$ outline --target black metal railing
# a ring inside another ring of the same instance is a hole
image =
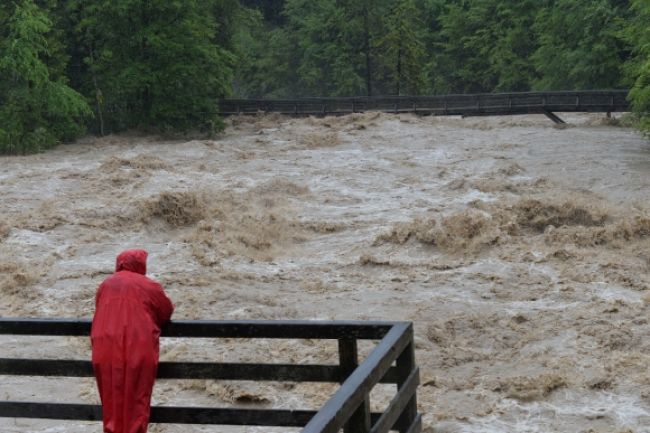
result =
[[[594,90],[589,91],[520,92],[512,93],[439,95],[427,96],[356,97],[281,99],[224,99],[219,102],[219,113],[224,116],[240,114],[277,113],[288,115],[337,115],[369,111],[401,113],[407,112],[436,115],[455,115],[470,116],[524,114],[543,114],[555,112],[622,112],[631,110],[627,98],[628,90]]]
[[[158,423],[273,426],[278,427],[303,427],[302,433],[334,433],[343,428],[346,433],[385,433],[393,429],[403,433],[417,433],[421,431],[421,416],[417,413],[416,390],[419,383],[419,371],[415,363],[412,323],[407,322],[246,321],[174,321],[163,328],[162,337],[192,338],[338,339],[339,365],[252,364],[246,363],[161,362],[158,371],[158,379],[198,379],[315,382],[334,382],[342,385],[319,411],[302,410],[254,409],[152,406],[150,422]],[[0,401],[0,417],[98,421],[102,419],[101,406],[84,404],[41,403],[9,401]],[[14,359],[0,358],[0,375],[79,377],[91,377],[93,373],[90,361],[76,360]],[[88,319],[0,319],[0,334],[43,336],[89,336],[91,323]],[[370,391],[379,383],[397,384],[396,394],[383,413],[370,413]],[[377,347],[359,364],[357,340],[378,340]]]

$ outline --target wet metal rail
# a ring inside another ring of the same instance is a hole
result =
[[[303,427],[302,433],[334,433],[343,429],[345,433],[384,433],[393,430],[403,433],[419,433],[421,429],[421,416],[417,413],[416,392],[419,381],[419,371],[415,363],[412,323],[408,322],[278,321],[174,321],[163,328],[162,337],[187,338],[338,339],[339,365],[327,365],[173,362],[160,362],[157,379],[203,379],[257,381],[326,382],[341,383],[340,387],[319,411],[190,407],[152,407],[150,423],[236,425],[280,427]],[[101,421],[102,417],[101,406],[84,404],[42,403],[15,401],[0,401],[0,417],[66,420]],[[89,337],[91,323],[89,319],[20,319],[0,318],[0,335]],[[0,358],[0,375],[79,377],[91,377],[93,373],[91,362],[86,360],[60,360]],[[370,413],[370,391],[379,383],[396,384],[396,394],[383,413]],[[377,345],[364,361],[358,363],[357,340],[378,340]]]
[[[630,111],[630,105],[627,99],[628,90],[595,90],[586,91],[530,92],[483,94],[471,94],[420,96],[366,97],[316,98],[286,99],[224,99],[219,102],[219,111],[222,116],[264,113],[277,113],[296,116],[317,115],[340,115],[361,112],[373,111],[397,113],[415,113],[429,115],[449,115],[472,116],[534,114],[544,114],[557,123],[564,123],[554,112],[597,112],[608,113]]]

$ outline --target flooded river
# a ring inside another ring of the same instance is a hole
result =
[[[153,137],[115,136],[87,140],[40,155],[2,159],[0,166],[0,316],[92,317],[95,287],[111,272],[116,254],[135,246],[150,251],[150,275],[162,282],[176,306],[175,319],[309,319],[407,320],[415,322],[417,359],[423,380],[418,392],[425,433],[559,432],[632,433],[650,432],[650,158],[650,143],[634,130],[613,126],[597,115],[565,115],[571,126],[559,129],[543,116],[459,119],[368,113],[339,117],[293,119],[276,116],[231,119],[223,136],[212,140],[166,140]],[[317,409],[336,388],[320,385],[194,381],[161,381],[155,386],[155,404]],[[336,345],[311,341],[164,341],[162,360],[329,363],[336,361]],[[98,402],[93,380],[2,377],[0,384],[2,399],[34,401]],[[0,338],[3,357],[85,358],[90,354],[87,339],[5,337]],[[100,424],[2,419],[1,432],[101,432]],[[292,429],[154,426],[151,432],[266,432]],[[380,389],[372,395],[374,409],[385,407],[389,394]]]

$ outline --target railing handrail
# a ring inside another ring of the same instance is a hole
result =
[[[272,98],[224,98],[219,101],[228,103],[237,102],[267,102],[271,103],[278,102],[286,103],[299,102],[312,102],[317,103],[323,101],[327,102],[344,101],[371,101],[390,100],[394,101],[403,100],[431,100],[464,98],[468,99],[479,98],[504,97],[532,97],[548,95],[553,96],[627,96],[629,89],[599,89],[597,90],[565,90],[543,91],[511,92],[477,93],[456,93],[424,95],[393,95],[359,96],[323,97]]]
[[[402,433],[418,433],[421,429],[421,417],[416,410],[416,391],[420,375],[414,361],[413,324],[408,322],[310,321],[173,321],[163,328],[162,333],[164,337],[235,338],[336,339],[339,343],[339,365],[254,364],[250,363],[161,362],[158,371],[158,379],[197,379],[262,380],[304,382],[340,382],[341,386],[320,411],[300,410],[250,409],[179,407],[152,407],[150,422],[304,427],[303,433],[334,433],[343,428],[345,433],[386,433],[392,428],[396,428]],[[0,401],[0,417],[9,417],[101,421],[101,406],[85,404]],[[0,335],[73,336],[88,336],[91,328],[91,319],[0,318]],[[0,358],[0,374],[31,376],[92,377],[92,364],[86,360],[30,359]],[[371,413],[369,407],[370,390],[378,383],[397,384],[397,393],[384,413]],[[362,363],[358,365],[357,339],[379,340],[378,344]]]
[[[189,337],[194,338],[237,338],[300,339],[335,339],[348,338],[377,340],[383,338],[388,331],[395,325],[403,322],[372,321],[368,322],[356,321],[332,321],[288,320],[281,321],[253,320],[240,321],[234,320],[219,321],[205,320],[188,321],[178,320],[163,326],[161,336],[179,338]],[[91,319],[53,319],[31,318],[0,318],[0,335],[67,336],[88,336],[91,328]]]
[[[364,112],[412,113],[434,115],[457,115],[466,116],[544,114],[558,124],[564,122],[552,112],[619,112],[630,111],[630,103],[627,99],[628,90],[602,90],[488,93],[411,96],[332,97],[283,99],[223,99],[219,101],[219,114],[224,116],[242,114],[273,113],[294,116],[317,115],[341,115]]]
[[[303,429],[303,433],[335,433],[339,431],[352,414],[360,405],[364,398],[386,373],[391,365],[404,350],[411,341],[412,333],[412,325],[408,323],[402,323],[394,326],[374,350],[370,353],[366,359],[347,379],[331,398]]]

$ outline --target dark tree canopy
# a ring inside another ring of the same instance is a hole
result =
[[[362,96],[544,90],[631,88],[630,98],[646,129],[650,128],[650,4],[645,0],[49,0],[17,0],[0,4],[0,129],[0,153],[19,153],[38,151],[80,136],[86,128],[101,134],[133,128],[148,131],[216,131],[222,126],[216,114],[218,99],[225,96],[282,98],[306,96]]]
[[[46,149],[60,142],[73,140],[84,132],[82,119],[90,117],[91,112],[84,98],[74,90],[67,86],[66,79],[62,73],[65,62],[65,58],[51,37],[52,23],[47,13],[30,0],[24,0],[2,10],[3,20],[7,25],[0,31],[4,32],[0,44],[0,153],[27,153]]]
[[[123,0],[70,0],[67,8],[80,18],[76,26],[77,43],[82,47],[86,69],[84,86],[88,95],[94,95],[96,109],[111,129],[138,128],[152,128],[164,130],[185,130],[193,128],[213,128],[216,123],[217,99],[229,93],[233,55],[219,43],[219,25],[213,13],[227,1],[177,0],[151,0],[145,1]]]
[[[630,93],[630,99],[636,112],[641,117],[642,127],[646,133],[650,135],[650,24],[650,4],[645,0],[632,0],[632,7],[633,17],[630,25],[625,27],[623,31],[623,36],[632,48],[632,58],[625,66],[627,73],[627,80],[632,85],[632,89]]]

